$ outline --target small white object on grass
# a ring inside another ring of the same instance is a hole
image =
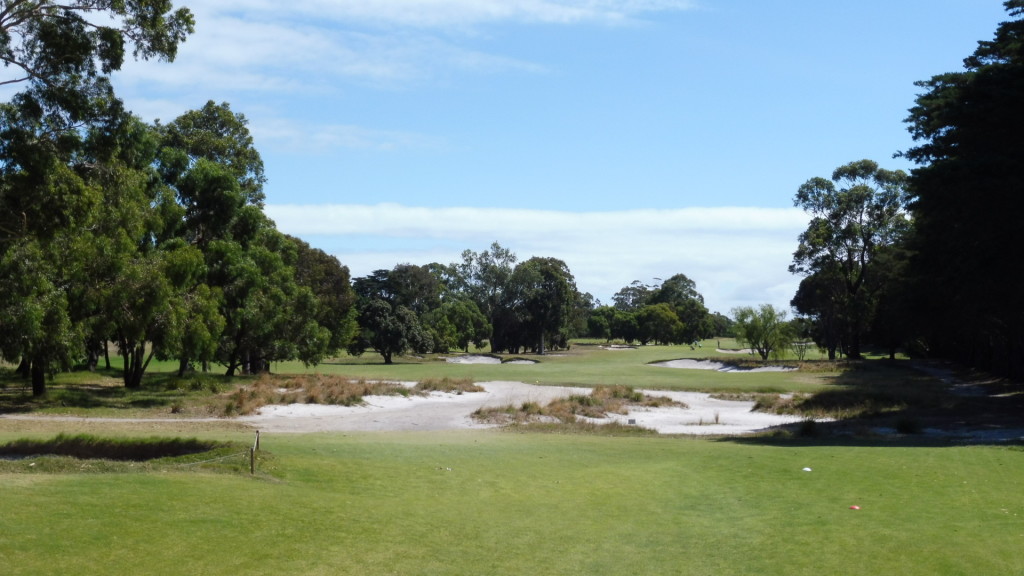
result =
[[[812,470],[812,469],[808,467],[804,467],[806,468],[801,469],[806,472],[811,472]]]

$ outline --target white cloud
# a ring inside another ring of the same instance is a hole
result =
[[[452,74],[485,75],[510,72],[536,74],[549,71],[543,64],[494,53],[490,42],[478,42],[482,28],[505,23],[568,25],[590,22],[609,23],[626,21],[653,12],[690,9],[690,0],[366,0],[355,2],[328,0],[194,0],[186,3],[196,16],[196,30],[179,49],[175,63],[128,61],[114,79],[118,93],[143,119],[167,121],[210,100],[231,102],[236,110],[245,111],[263,144],[292,146],[300,140],[305,148],[313,145],[384,150],[422,144],[427,137],[349,125],[318,126],[311,130],[301,111],[289,108],[297,98],[316,95],[329,100],[356,86],[396,91],[449,78]],[[313,135],[297,139],[293,135],[302,132]],[[271,141],[276,134],[284,139]]]
[[[275,14],[280,18],[299,18],[426,28],[445,28],[470,26],[500,22],[515,22],[557,24],[571,24],[583,22],[618,23],[652,12],[689,10],[696,6],[693,0],[364,0],[357,2],[339,2],[335,0],[297,0],[287,3],[253,0],[218,0],[214,3],[197,3],[197,13],[218,13]]]
[[[495,240],[516,253],[521,260],[534,256],[554,256],[567,262],[580,288],[607,302],[614,293],[634,280],[649,281],[682,272],[695,281],[710,308],[726,313],[735,306],[769,302],[786,310],[800,280],[787,272],[798,234],[805,229],[809,218],[799,209],[735,208],[692,208],[673,210],[635,210],[584,213],[486,208],[429,208],[384,204],[376,205],[271,205],[265,210],[283,232],[303,238],[339,258],[357,277],[400,263],[456,262],[464,249],[483,251]]]

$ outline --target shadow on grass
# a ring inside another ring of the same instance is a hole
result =
[[[0,414],[21,414],[39,411],[104,409],[115,410],[142,410],[166,408],[178,405],[191,396],[216,394],[226,387],[226,377],[203,374],[180,378],[175,374],[147,374],[140,388],[126,388],[120,379],[120,370],[99,370],[95,372],[73,372],[60,374],[55,382],[47,382],[47,393],[40,397],[32,396],[30,384],[11,372],[0,375]]]
[[[794,400],[776,411],[806,415],[808,421],[779,427],[755,436],[720,439],[726,442],[791,446],[795,445],[946,446],[971,444],[1012,445],[1024,444],[1024,385],[965,370],[941,362],[871,360],[849,364],[828,389],[805,398]]]

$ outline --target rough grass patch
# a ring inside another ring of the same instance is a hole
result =
[[[669,398],[648,396],[627,386],[600,386],[593,389],[589,395],[574,394],[565,398],[557,399],[542,408],[537,402],[525,402],[518,409],[511,405],[494,408],[482,408],[473,413],[473,417],[478,420],[499,425],[517,424],[538,424],[546,427],[555,426],[568,426],[578,430],[588,430],[593,426],[619,426],[632,427],[615,422],[607,423],[588,422],[579,418],[595,420],[607,418],[609,414],[627,414],[630,407],[656,407],[671,406],[686,407],[683,403],[674,401]]]
[[[417,383],[414,387],[414,391],[421,393],[438,392],[443,392],[460,394],[468,392],[483,392],[484,388],[474,383],[471,379],[463,378],[453,378],[445,377],[440,379],[435,378],[423,380]]]
[[[26,439],[19,439],[0,446],[0,455],[21,457],[47,455],[66,456],[81,459],[97,459],[127,461],[144,461],[165,458],[171,458],[210,451],[228,445],[222,442],[202,441],[197,439],[169,438],[152,437],[143,439],[135,438],[104,438],[86,434],[74,435],[61,434],[50,440]]]
[[[284,377],[269,375],[262,375],[251,383],[242,386],[228,394],[222,413],[228,416],[252,414],[264,406],[274,404],[325,404],[347,406],[357,405],[363,402],[363,397],[370,395],[408,395],[408,389],[398,383],[345,378],[340,376],[316,374]]]

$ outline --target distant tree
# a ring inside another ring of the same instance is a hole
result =
[[[428,332],[424,330],[414,312],[402,306],[393,308],[387,301],[380,299],[373,299],[363,303],[359,316],[360,334],[349,347],[350,354],[360,355],[370,346],[383,357],[385,364],[392,364],[394,356],[401,356],[410,350],[421,353],[430,351],[433,347],[433,343]]]
[[[685,338],[684,333],[685,327],[669,304],[665,303],[659,303],[646,306],[636,313],[637,322],[639,326],[639,341],[644,345],[652,341],[663,344],[670,344],[682,342]]]
[[[388,277],[393,295],[393,305],[403,306],[420,315],[440,307],[443,286],[441,282],[429,267],[409,264],[398,264],[390,272]]]
[[[813,178],[800,187],[793,202],[813,216],[806,231],[802,233],[789,270],[793,273],[808,276],[821,274],[838,281],[841,290],[825,301],[838,309],[833,314],[843,319],[850,358],[860,358],[861,339],[871,322],[878,286],[870,284],[876,254],[883,248],[903,241],[910,227],[910,220],[906,211],[907,193],[907,176],[904,172],[884,170],[871,160],[861,160],[836,168],[831,179]]]
[[[351,285],[348,268],[340,263],[337,258],[311,246],[300,239],[287,237],[296,248],[295,278],[297,285],[309,288],[317,300],[317,323],[329,330],[331,335],[327,350],[331,353],[344,349],[358,330],[356,319],[356,296]]]
[[[635,312],[649,303],[653,287],[642,283],[638,280],[634,280],[629,286],[624,287],[611,297],[616,309],[628,312]]]
[[[762,304],[758,308],[748,307],[740,307],[733,309],[737,338],[759,354],[762,360],[766,360],[771,356],[787,348],[792,340],[792,336],[786,320],[786,311],[777,311],[771,304]]]
[[[964,60],[964,70],[938,75],[916,84],[923,89],[908,117],[909,129],[917,144],[904,155],[918,164],[911,176],[916,231],[909,273],[914,280],[913,302],[931,353],[1014,378],[1024,376],[1024,301],[1024,281],[1018,272],[1024,264],[1021,224],[1024,219],[1021,161],[1024,156],[1024,50],[1024,0],[1010,0],[1003,3],[1011,19],[998,25],[993,39],[980,42],[975,52]]]
[[[734,336],[733,320],[727,316],[718,312],[714,312],[709,316],[709,320],[711,332],[709,336]]]
[[[445,330],[437,329],[434,338],[435,351],[442,352],[448,352],[452,347],[468,352],[471,343],[478,348],[482,348],[490,334],[490,327],[485,316],[480,312],[475,303],[469,300],[456,300],[443,303],[438,309],[427,314],[424,322],[429,328],[438,325],[444,326]],[[447,334],[446,339],[442,342],[436,334]]]
[[[535,257],[521,263],[516,267],[510,280],[515,298],[505,303],[510,308],[522,310],[525,325],[531,339],[530,346],[535,347],[540,355],[545,353],[547,343],[561,334],[571,321],[576,299],[578,294],[573,277],[566,263],[556,258]]]
[[[612,325],[616,310],[613,306],[601,306],[592,310],[588,318],[588,336],[608,340],[612,339]]]
[[[678,318],[682,326],[681,331],[677,336],[677,342],[693,342],[713,335],[712,323],[702,295],[696,289],[696,284],[684,274],[676,274],[663,282],[660,286],[651,293],[649,300],[651,304],[665,303],[669,305]]]
[[[450,267],[449,288],[454,292],[472,300],[487,318],[492,327],[491,348],[496,344],[504,350],[503,338],[520,330],[518,316],[504,307],[510,298],[505,294],[518,257],[510,250],[501,246],[498,242],[493,242],[489,249],[479,253],[467,250],[462,253],[462,261],[454,264]]]
[[[611,323],[611,337],[614,339],[620,339],[627,343],[631,343],[640,339],[640,326],[636,313],[619,310],[616,310]]]

